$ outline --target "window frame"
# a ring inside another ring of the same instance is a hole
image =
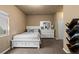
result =
[[[0,10],[0,13],[7,16],[7,22],[8,20],[7,27],[8,27],[6,31],[7,31],[7,33],[0,35],[0,37],[8,36],[9,34],[9,29],[10,31],[9,24],[9,17],[8,13],[7,13],[4,11]]]

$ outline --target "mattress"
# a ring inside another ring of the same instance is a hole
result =
[[[39,32],[24,32],[24,33],[16,35],[13,37],[13,41],[40,41],[40,36]]]

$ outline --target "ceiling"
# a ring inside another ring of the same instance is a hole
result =
[[[64,8],[63,7],[62,5],[18,5],[20,6],[16,6],[26,14],[52,14],[58,11],[60,11]]]

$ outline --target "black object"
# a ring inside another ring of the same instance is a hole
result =
[[[67,34],[70,35],[68,34],[72,31],[70,29],[66,29]]]
[[[79,22],[78,24],[79,18],[75,18],[69,23],[71,24],[67,23],[66,26],[69,28],[67,29],[66,30],[66,31],[70,38],[66,37],[67,41],[68,39],[69,44],[66,45],[68,46],[70,50],[74,51],[74,52],[79,50]]]
[[[76,36],[76,34],[70,38],[70,40],[67,38],[66,38],[69,42],[70,43],[69,46],[70,44],[69,48],[71,51],[76,52],[79,50],[79,34],[78,32]]]
[[[75,43],[79,43],[79,33],[77,34],[76,34],[69,39],[67,36],[66,38],[71,45],[74,45]]]
[[[79,33],[79,24],[78,24],[74,26],[72,30],[68,30],[66,31],[71,38],[74,34],[75,34]]]
[[[67,44],[67,45],[70,50],[70,51],[74,53],[78,51],[79,47],[79,43],[77,43],[73,45]]]
[[[70,24],[66,26],[71,30],[78,22],[79,18],[75,18],[70,22]]]
[[[79,34],[77,35],[75,35],[69,40],[70,44],[74,45],[75,43],[79,43]]]

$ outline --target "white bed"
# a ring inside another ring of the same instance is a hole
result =
[[[12,48],[15,47],[36,47],[40,48],[40,42],[41,44],[40,37],[40,33],[37,31],[31,32],[27,31],[29,32],[25,32],[14,36],[12,42]]]
[[[26,39],[26,41],[35,40],[33,41],[38,40],[39,42],[40,38],[40,36],[39,32],[32,32],[34,33],[30,32],[25,32],[21,34],[19,34],[14,36],[13,39],[16,40],[16,39],[21,41]],[[39,39],[38,39],[38,38],[39,38]]]

